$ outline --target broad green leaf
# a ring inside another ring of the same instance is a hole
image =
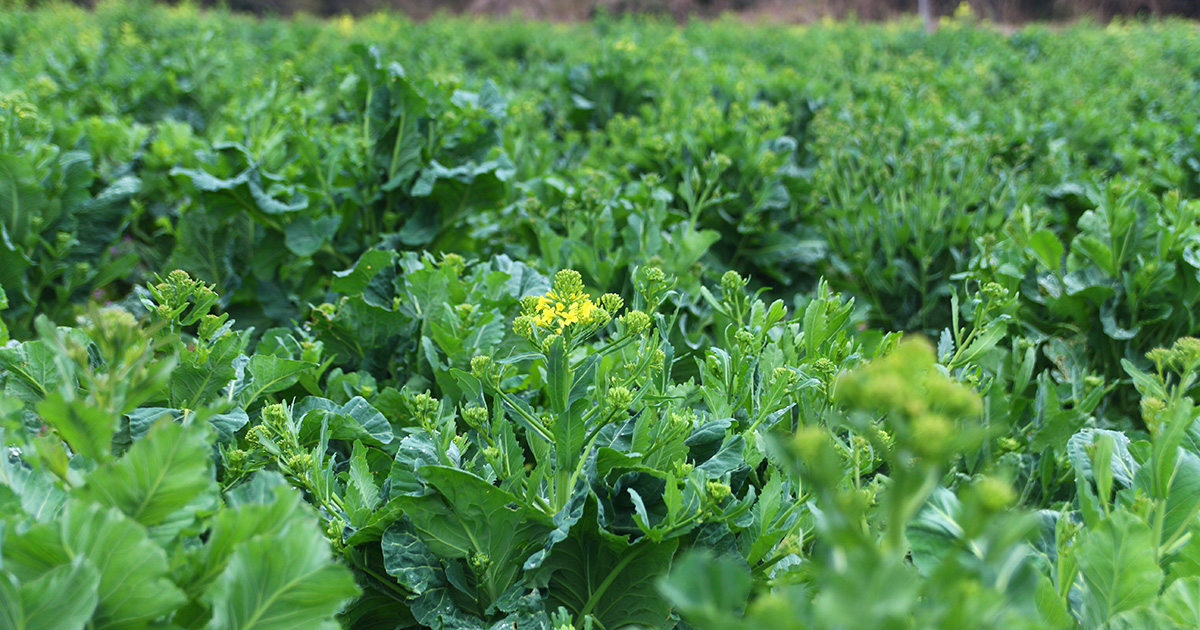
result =
[[[176,409],[156,407],[137,408],[125,415],[128,419],[130,437],[135,442],[144,438],[151,427],[166,417],[172,421],[183,419],[183,413]]]
[[[381,542],[386,570],[391,575],[397,578],[401,585],[419,596],[429,589],[444,586],[444,572],[438,559],[417,534],[410,522],[402,520],[394,523],[384,532]]]
[[[962,506],[954,493],[945,488],[937,488],[907,526],[906,533],[912,548],[911,552],[913,564],[926,576],[937,567],[940,561],[947,553],[955,548],[955,544],[965,533],[959,521]]]
[[[716,453],[695,469],[702,471],[707,476],[716,478],[724,475],[745,463],[743,456],[746,444],[745,439],[742,435],[736,435],[724,441]]]
[[[334,272],[334,277],[331,283],[330,290],[348,295],[359,295],[365,290],[375,276],[386,267],[391,267],[396,255],[394,251],[378,250],[370,250],[363,253],[353,267],[347,270]]]
[[[658,588],[664,598],[691,623],[707,625],[713,627],[734,627],[744,609],[751,590],[750,574],[746,566],[725,555],[715,556],[706,550],[685,554],[671,569],[670,574],[658,580]]]
[[[288,388],[296,383],[302,373],[315,367],[314,363],[282,358],[268,355],[257,354],[250,359],[246,369],[252,377],[247,390],[243,395],[241,399],[248,403],[253,402],[263,395],[280,391]]]
[[[175,570],[173,579],[192,598],[198,598],[225,569],[229,559],[240,544],[257,537],[274,536],[296,519],[304,520],[310,517],[301,509],[300,495],[289,487],[281,485],[269,486],[271,477],[261,472],[256,475],[259,483],[252,482],[239,487],[245,495],[247,490],[261,494],[262,502],[248,503],[238,503],[235,508],[218,511],[211,524],[211,530],[206,544],[192,552],[188,562]]]
[[[426,466],[438,465],[439,461],[437,444],[426,434],[409,435],[401,440],[390,473],[390,496],[408,495],[420,496],[431,492],[417,471]]]
[[[303,444],[313,444],[319,436],[323,420],[326,424],[329,438],[348,441],[361,440],[365,445],[382,446],[391,442],[394,437],[390,423],[383,415],[360,396],[356,396],[345,404],[340,406],[326,398],[312,397],[305,398],[296,405],[293,412],[301,417],[300,439]]]
[[[67,493],[59,486],[59,482],[45,471],[34,471],[23,465],[21,461],[10,457],[0,457],[0,484],[11,489],[18,499],[22,510],[28,515],[39,521],[45,521],[54,517],[67,499]]]
[[[1129,450],[1130,440],[1121,432],[1098,429],[1083,429],[1070,438],[1067,445],[1067,452],[1071,462],[1078,474],[1090,481],[1095,479],[1092,469],[1092,459],[1087,448],[1093,444],[1097,436],[1102,435],[1110,437],[1113,442],[1113,453],[1110,461],[1113,479],[1125,487],[1131,487],[1140,466]]]
[[[24,342],[15,348],[0,348],[0,368],[11,373],[6,383],[6,393],[29,403],[35,403],[41,400],[58,385],[60,378],[54,362],[54,350],[42,340]]]
[[[215,488],[211,465],[210,448],[204,431],[194,426],[184,426],[168,419],[155,425],[144,439],[135,443],[121,460],[105,464],[87,476],[86,484],[76,494],[83,499],[119,509],[132,519],[148,527],[159,524],[175,511],[185,506],[201,494]]]
[[[0,155],[0,218],[10,238],[19,246],[25,246],[34,228],[34,222],[49,203],[45,188],[39,180],[38,174],[33,162],[33,157],[6,152]],[[16,285],[8,278],[2,278],[3,283]]]
[[[567,538],[553,547],[540,568],[548,582],[547,608],[552,610],[561,605],[578,618],[588,615],[595,616],[606,628],[619,628],[629,624],[639,624],[653,628],[666,627],[669,611],[668,603],[657,593],[656,584],[658,577],[669,570],[679,539],[674,537],[658,544],[644,538],[635,544],[598,529],[596,502],[588,500],[581,520],[572,527]]]
[[[246,411],[240,408],[234,408],[228,412],[214,415],[208,418],[208,422],[216,431],[221,442],[231,442],[236,432],[246,425],[250,421]]]
[[[230,333],[222,336],[214,342],[211,349],[205,353],[186,351],[182,353],[180,363],[172,372],[168,386],[168,398],[172,407],[182,409],[196,409],[208,402],[223,388],[230,384],[237,375],[234,365],[234,360],[239,357],[249,341],[248,336],[240,333]]]
[[[95,611],[98,600],[99,575],[90,561],[82,556],[77,556],[68,563],[53,568],[37,578],[24,584],[18,584],[14,577],[0,570],[0,630],[82,630]]]
[[[492,264],[494,268],[508,275],[508,279],[504,287],[509,295],[515,299],[519,299],[530,296],[539,296],[548,293],[551,288],[551,282],[549,278],[521,262],[515,261],[504,255],[493,258]]]
[[[1164,576],[1155,561],[1156,556],[1149,527],[1134,515],[1124,511],[1117,511],[1083,534],[1077,552],[1079,567],[1087,588],[1084,603],[1084,616],[1088,627],[1098,626],[1119,613],[1148,605],[1153,602]]]
[[[1175,581],[1164,592],[1154,607],[1183,628],[1200,628],[1200,577],[1192,577]]]
[[[1040,229],[1032,234],[1030,240],[1030,247],[1045,266],[1052,271],[1059,271],[1064,250],[1062,243],[1054,233],[1047,229]]]
[[[387,572],[414,595],[409,601],[413,615],[420,624],[429,627],[462,629],[487,627],[482,620],[461,611],[456,603],[453,590],[440,560],[417,534],[412,524],[404,519],[393,523],[383,534],[382,541],[384,564]]]
[[[25,533],[6,537],[3,549],[4,566],[23,582],[35,580],[81,556],[94,565],[99,574],[98,601],[90,628],[119,630],[143,628],[152,621],[173,611],[185,601],[184,596],[167,577],[168,571],[167,558],[162,549],[150,541],[144,528],[115,509],[71,500],[57,521],[36,526]]]
[[[424,466],[418,472],[438,493],[422,496],[402,496],[394,498],[403,506],[416,532],[435,554],[444,558],[471,558],[482,554],[490,559],[482,585],[491,600],[495,599],[517,579],[524,560],[537,548],[544,544],[545,536],[551,528],[546,519],[537,518],[535,512],[520,507],[516,497],[463,470],[440,466]]]
[[[303,216],[287,224],[285,228],[285,244],[289,251],[302,258],[311,256],[320,250],[335,234],[340,223],[340,216],[328,215],[314,219],[307,216]]]
[[[111,452],[111,444],[118,425],[118,418],[81,400],[68,401],[61,394],[54,392],[37,405],[38,413],[47,424],[55,429],[63,439],[77,452],[97,461],[107,460]]]
[[[310,516],[290,518],[276,533],[252,538],[235,547],[226,565],[204,596],[214,613],[207,630],[292,630],[298,628],[333,630],[339,626],[332,619],[345,601],[360,593],[350,573],[345,567],[332,563],[329,543]],[[268,526],[275,524],[259,521]]]

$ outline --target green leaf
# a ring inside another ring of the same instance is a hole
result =
[[[1092,446],[1098,436],[1107,436],[1113,440],[1113,451],[1110,462],[1113,479],[1126,487],[1131,487],[1140,466],[1129,450],[1130,440],[1121,432],[1098,429],[1084,429],[1072,436],[1067,445],[1068,456],[1077,473],[1087,480],[1094,480],[1093,466],[1088,447]]]
[[[39,521],[46,521],[57,515],[60,508],[67,501],[67,493],[59,487],[56,480],[44,471],[35,471],[23,465],[22,461],[9,457],[0,457],[0,483],[12,490],[19,499],[22,510],[28,515]]]
[[[90,561],[80,555],[70,562],[54,568],[28,583],[18,584],[15,577],[0,570],[0,630],[82,630],[95,611],[98,600],[97,591],[100,579],[97,571]]]
[[[246,425],[250,421],[248,415],[244,409],[235,408],[226,413],[218,414],[208,417],[208,421],[218,434],[218,441],[227,443],[232,441],[236,432]]]
[[[1030,238],[1030,246],[1040,261],[1050,270],[1055,271],[1060,270],[1064,248],[1062,243],[1052,231],[1043,228],[1033,233]]]
[[[96,630],[144,628],[152,621],[171,612],[184,603],[184,596],[167,577],[167,558],[162,549],[150,541],[144,528],[115,509],[71,500],[57,521],[36,526],[27,532],[5,538],[3,550],[5,567],[24,583],[40,578],[57,567],[68,564],[78,557],[87,558],[99,572],[98,602],[90,627]]]
[[[988,323],[984,329],[965,347],[957,358],[949,367],[952,368],[970,365],[996,346],[1006,335],[1008,327],[1009,315],[1003,315]]]
[[[247,366],[247,370],[252,377],[246,394],[241,397],[248,404],[256,400],[263,395],[284,390],[296,383],[305,371],[315,368],[317,364],[309,362],[287,359],[269,355],[256,354],[250,360]]]
[[[76,493],[80,498],[119,509],[129,517],[148,527],[161,523],[172,513],[188,504],[205,491],[212,491],[215,487],[211,465],[210,448],[205,432],[194,426],[185,426],[166,419],[155,425],[144,439],[135,443],[121,460],[103,465],[88,475],[85,485]]]
[[[569,397],[572,386],[572,375],[566,354],[565,343],[561,336],[555,338],[550,347],[547,356],[546,373],[546,394],[552,412],[557,416],[565,416],[568,408]]]
[[[911,546],[912,562],[923,574],[927,575],[937,568],[940,561],[950,550],[954,549],[955,542],[962,538],[964,531],[959,519],[962,507],[954,493],[945,488],[937,488],[907,526],[906,532]]]
[[[355,492],[358,498],[359,504],[370,510],[376,509],[381,501],[379,488],[371,471],[366,458],[366,449],[361,442],[356,440],[354,443],[350,463],[349,473],[350,481],[349,488]]]
[[[438,446],[426,433],[406,436],[401,441],[391,468],[389,489],[391,496],[407,495],[421,496],[429,493],[427,485],[417,471],[426,466],[439,464]]]
[[[360,295],[369,285],[372,279],[384,269],[392,265],[396,255],[394,251],[380,250],[369,250],[361,255],[353,267],[347,270],[334,272],[334,277],[329,290],[348,295]]]
[[[291,630],[297,628],[335,630],[338,626],[332,619],[346,600],[359,594],[349,570],[332,562],[329,543],[310,516],[290,517],[285,525],[271,535],[255,537],[235,546],[226,565],[203,597],[214,611],[207,630]],[[269,526],[273,524],[261,519],[259,523]]]
[[[6,345],[9,340],[9,336],[7,327],[3,319],[0,319],[0,346]],[[9,305],[7,296],[2,285],[0,285],[0,311],[7,309]]]
[[[0,155],[0,218],[9,235],[16,245],[25,247],[33,229],[34,221],[49,204],[45,188],[39,180],[37,171],[32,163],[32,156],[25,156],[6,152]],[[2,282],[15,285],[9,278],[3,278]]]
[[[55,353],[43,340],[24,342],[15,348],[0,348],[0,369],[6,370],[11,374],[6,383],[6,393],[28,403],[35,403],[41,400],[58,385],[60,378],[54,362]]]
[[[287,224],[284,230],[286,247],[295,255],[304,258],[312,256],[324,246],[336,232],[340,224],[340,217],[335,215],[328,215],[314,219],[307,216],[303,216]]]
[[[153,425],[166,418],[173,421],[182,419],[184,415],[182,411],[170,408],[153,407],[137,408],[127,414],[130,438],[135,442],[144,438]]]
[[[1187,529],[1193,524],[1200,509],[1200,457],[1195,454],[1177,446],[1173,466],[1168,470],[1169,489],[1166,494],[1166,503],[1163,524],[1163,532],[1164,540],[1170,540]],[[1134,486],[1151,497],[1155,497],[1152,478],[1154,471],[1152,467],[1148,465],[1138,470]]]
[[[460,610],[456,603],[453,590],[440,560],[417,534],[409,521],[400,520],[393,523],[384,533],[382,539],[383,557],[386,571],[414,595],[409,601],[413,615],[421,625],[436,628],[463,630],[486,627],[483,621]]]
[[[546,607],[550,611],[561,605],[578,618],[592,614],[607,628],[620,628],[632,623],[654,628],[666,627],[670,606],[658,593],[655,585],[660,575],[669,570],[679,539],[675,537],[657,544],[645,538],[634,544],[601,530],[597,523],[597,508],[594,500],[587,500],[582,519],[572,527],[568,537],[554,546],[540,568],[548,580]]]
[[[549,278],[521,262],[511,260],[508,256],[500,255],[493,259],[492,265],[495,269],[509,275],[504,287],[509,296],[518,300],[525,297],[543,295],[549,292],[551,288],[551,282]]]
[[[696,468],[708,476],[714,478],[720,477],[744,464],[743,454],[746,446],[745,437],[739,434],[724,441],[717,452]]]
[[[1200,628],[1200,577],[1192,577],[1175,581],[1164,592],[1155,606],[1157,610],[1163,613],[1182,628]]]
[[[215,579],[223,573],[230,557],[240,544],[255,538],[276,536],[294,520],[310,518],[302,509],[299,494],[290,488],[277,473],[273,475],[259,472],[251,482],[238,487],[237,491],[230,494],[232,509],[220,510],[213,519],[207,543],[190,554],[189,561],[175,570],[174,580],[192,599],[199,598]],[[252,495],[254,502],[246,502]],[[273,485],[277,481],[285,485]]]
[[[208,352],[203,354],[195,351],[186,351],[181,354],[180,364],[173,370],[168,383],[168,398],[172,407],[183,409],[196,409],[208,402],[223,388],[230,384],[237,374],[232,362],[243,352],[249,340],[247,335],[239,333],[229,333],[219,338]]]
[[[1149,527],[1134,515],[1124,511],[1117,511],[1083,534],[1077,553],[1079,567],[1087,588],[1084,604],[1085,626],[1096,627],[1120,613],[1153,603],[1164,575],[1155,561],[1156,554]]]
[[[484,578],[484,587],[490,602],[506,590],[518,577],[522,563],[544,540],[551,527],[545,518],[537,518],[537,513],[520,506],[516,497],[463,470],[440,466],[425,466],[418,471],[438,493],[418,497],[406,495],[395,498],[405,509],[416,532],[435,554],[444,558],[469,558],[482,554],[490,559]]]
[[[46,423],[55,429],[59,434],[75,451],[96,461],[106,461],[111,453],[111,444],[118,425],[118,419],[105,411],[79,400],[67,401],[61,394],[54,392],[37,405],[38,413]]]
[[[360,439],[365,445],[382,446],[391,442],[394,437],[390,423],[383,415],[360,396],[356,396],[341,407],[328,399],[317,397],[307,397],[295,406],[294,413],[301,416],[300,440],[302,444],[313,444],[319,436],[323,419],[327,424],[327,430],[330,439],[351,441]]]
[[[421,595],[430,589],[444,586],[444,572],[438,559],[416,533],[411,523],[403,520],[394,522],[384,533],[382,539],[383,556],[387,573],[397,578],[400,584],[417,595]]]
[[[659,580],[658,587],[664,598],[692,623],[716,627],[735,627],[750,595],[751,586],[750,573],[745,565],[726,555],[715,556],[707,550],[689,552],[674,564],[669,575]]]

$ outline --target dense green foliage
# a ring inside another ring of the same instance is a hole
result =
[[[580,26],[456,20],[260,21],[191,9],[111,4],[91,13],[66,8],[0,12],[0,430],[0,629],[165,628],[541,629],[1196,628],[1200,623],[1200,427],[1194,402],[1200,371],[1200,144],[1200,33],[1189,23],[1023,30],[1009,35],[951,20],[933,35],[914,24],[777,27],[604,20]]]

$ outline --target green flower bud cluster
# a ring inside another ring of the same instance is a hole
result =
[[[719,504],[731,495],[731,489],[729,485],[715,480],[709,480],[706,485],[706,492],[708,499],[715,504]]]
[[[498,370],[496,365],[491,357],[484,355],[478,355],[473,357],[470,363],[470,370],[471,374],[481,381],[485,386],[494,387],[498,384]]]
[[[465,423],[474,430],[482,431],[487,422],[488,414],[487,409],[481,406],[473,405],[463,411],[462,416]]]
[[[958,432],[957,422],[978,416],[982,411],[982,402],[972,390],[952,380],[937,369],[933,349],[927,342],[902,342],[892,353],[861,367],[837,380],[836,399],[852,409],[864,410],[874,414],[888,414],[898,442],[919,457],[939,459],[952,455]]]
[[[1009,291],[997,282],[988,282],[982,288],[982,292],[984,296],[991,300],[1001,300],[1007,297],[1009,293]]]
[[[773,379],[778,383],[783,383],[789,386],[794,386],[799,380],[799,375],[795,370],[785,367],[776,367],[772,373]]]
[[[448,253],[444,254],[440,263],[441,267],[449,269],[456,276],[461,275],[467,264],[461,255],[454,253]]]
[[[423,427],[430,428],[439,408],[439,401],[431,396],[428,391],[412,397],[412,409],[414,418]]]
[[[1158,397],[1148,396],[1140,399],[1140,407],[1141,415],[1145,424],[1152,434],[1157,434],[1162,423],[1164,414],[1168,411],[1167,403]]]
[[[632,404],[634,396],[632,391],[628,388],[623,386],[610,387],[605,397],[605,402],[608,408],[614,412],[627,409]]]
[[[658,265],[647,265],[638,268],[634,275],[635,288],[642,297],[645,303],[652,308],[656,306],[664,294],[669,288],[669,282],[665,273]]]
[[[489,554],[482,552],[477,552],[470,555],[469,562],[471,566],[477,573],[481,573],[487,570],[491,566],[492,562]]]
[[[625,327],[626,333],[630,335],[640,335],[649,330],[652,324],[652,320],[650,316],[639,310],[631,310],[618,319]]]
[[[813,368],[827,383],[837,371],[837,365],[832,361],[823,357],[813,363]]]
[[[556,273],[553,282],[553,291],[560,295],[568,296],[583,292],[584,287],[581,274],[573,269],[563,269]]]
[[[1000,512],[1013,505],[1017,500],[1017,495],[1011,484],[999,478],[989,476],[985,476],[978,479],[973,486],[973,490],[979,501],[980,506],[990,512]]]
[[[615,315],[624,305],[624,301],[619,295],[611,293],[606,293],[600,297],[599,301],[600,307],[611,316]]]
[[[726,272],[721,276],[720,285],[723,293],[727,299],[731,299],[742,291],[749,281],[745,279],[736,271],[731,270]]]
[[[1147,353],[1146,357],[1153,362],[1160,373],[1167,368],[1172,369],[1181,374],[1194,371],[1200,368],[1200,339],[1192,337],[1184,337],[1177,340],[1170,349],[1158,348]]]
[[[177,325],[191,325],[205,317],[216,304],[218,297],[212,287],[190,277],[184,270],[174,270],[169,273],[165,279],[156,276],[156,282],[148,286],[153,302],[152,312],[159,319]]]
[[[655,349],[650,360],[650,367],[654,370],[662,370],[664,367],[666,357],[666,353],[661,349]]]

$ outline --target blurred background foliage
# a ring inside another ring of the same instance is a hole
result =
[[[731,12],[755,19],[797,21],[803,22],[826,18],[888,19],[919,12],[919,0],[203,0],[203,6],[220,6],[261,15],[287,15],[305,13],[329,16],[342,14],[361,15],[379,11],[397,11],[422,20],[437,14],[516,15],[539,19],[566,20],[590,19],[599,13],[618,14],[656,14],[682,21],[691,18],[710,18]],[[968,6],[973,14],[996,22],[1017,23],[1035,20],[1065,20],[1093,18],[1105,21],[1118,17],[1181,16],[1200,19],[1200,3],[1193,0],[930,0],[929,7],[934,16],[950,16]],[[2,0],[0,6],[41,4],[40,0]],[[93,6],[96,0],[77,0],[77,4]]]

